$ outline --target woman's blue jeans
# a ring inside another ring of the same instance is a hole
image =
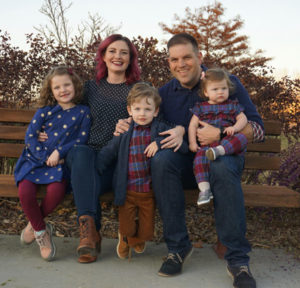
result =
[[[101,208],[99,198],[99,196],[112,189],[112,181],[115,164],[111,165],[101,176],[97,170],[97,163],[102,160],[98,158],[98,151],[92,149],[88,146],[84,145],[78,145],[70,150],[67,156],[67,165],[71,173],[71,183],[75,204],[77,208],[78,216],[79,217],[83,215],[88,215],[93,217],[95,221],[96,229],[100,231],[101,225]]]
[[[217,234],[220,240],[227,248],[227,252],[225,258],[230,266],[238,266],[248,264],[249,258],[247,254],[251,249],[249,242],[245,239],[246,228],[246,224],[243,193],[241,187],[241,176],[244,164],[244,157],[236,155],[221,156],[216,160],[211,162],[210,169],[210,181],[212,192],[214,196],[214,210]],[[169,149],[160,151],[152,158],[151,165],[153,189],[155,194],[157,204],[163,223],[163,228],[164,238],[170,253],[174,253],[181,252],[191,245],[188,235],[185,219],[185,204],[183,188],[198,188],[193,173],[193,163],[194,153],[185,154],[175,153]]]

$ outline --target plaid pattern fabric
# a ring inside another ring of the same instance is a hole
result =
[[[240,106],[236,100],[228,100],[223,103],[216,105],[212,105],[207,102],[200,102],[196,103],[194,107],[191,110],[192,113],[196,115],[199,119],[208,123],[216,127],[226,127],[234,125],[236,121],[236,117],[241,111],[242,113],[244,109]],[[252,121],[247,121],[251,124],[253,131],[253,142],[255,143],[264,141],[264,131],[261,125],[256,122]]]
[[[202,182],[209,182],[209,163],[210,161],[205,155],[206,150],[210,147],[203,147],[197,151],[195,158],[194,157],[193,169],[196,180],[196,181],[198,184]]]
[[[264,141],[264,131],[261,126],[257,123],[253,121],[247,121],[251,124],[253,131],[253,142],[255,143]]]
[[[151,187],[150,186],[151,182],[150,167],[150,158],[147,158],[144,152],[146,148],[151,142],[151,127],[149,126],[145,127],[134,124],[134,126],[129,148],[128,175],[128,180],[127,189],[132,191],[141,192],[149,192]]]
[[[209,168],[210,160],[206,159],[205,152],[209,147],[214,147],[220,145],[224,147],[225,151],[225,155],[236,154],[240,155],[244,155],[246,151],[247,143],[247,138],[242,134],[238,133],[232,136],[227,136],[222,139],[220,143],[216,142],[209,146],[203,147],[197,151],[194,161],[194,173],[196,180],[198,184],[202,182],[209,182]]]
[[[231,126],[235,124],[237,115],[241,113],[244,109],[240,105],[237,100],[229,100],[228,100],[220,104],[210,104],[207,102],[200,102],[196,103],[194,107],[191,110],[192,113],[197,116],[201,120],[216,127],[227,127]]]
[[[199,119],[217,127],[226,127],[234,125],[236,122],[236,116],[244,110],[242,106],[240,106],[237,100],[229,100],[229,99],[221,104],[213,105],[209,104],[208,102],[196,103],[192,110],[190,111],[200,118]],[[202,147],[196,154],[194,161],[194,173],[197,183],[204,182],[204,181],[209,182],[209,166],[210,160],[207,159],[205,155],[205,151],[210,147],[214,147],[220,145],[224,147],[226,155],[235,154],[245,154],[247,142],[247,138],[242,134],[238,133],[232,136],[227,136],[223,138],[220,142],[214,142],[208,147]]]
[[[223,138],[220,142],[220,146],[221,144],[224,148],[225,152],[226,155],[235,154],[244,155],[246,151],[248,141],[244,134],[238,133],[231,136],[227,136]]]

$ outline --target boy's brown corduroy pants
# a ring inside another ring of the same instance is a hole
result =
[[[155,206],[154,195],[152,191],[148,193],[144,193],[131,191],[127,191],[126,201],[124,205],[119,207],[119,228],[120,232],[123,236],[127,236],[128,244],[131,247],[133,247],[137,244],[144,242],[153,238],[154,230],[154,224]]]

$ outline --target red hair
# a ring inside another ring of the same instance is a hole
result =
[[[128,38],[119,34],[111,35],[101,42],[97,50],[96,61],[96,80],[99,81],[103,78],[107,77],[108,73],[106,63],[102,60],[108,46],[112,43],[119,40],[123,41],[128,45],[130,53],[130,62],[127,69],[125,73],[126,79],[126,84],[131,84],[136,82],[140,80],[140,75],[141,73],[138,64],[138,57],[136,48]]]

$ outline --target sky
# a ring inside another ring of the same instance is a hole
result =
[[[238,33],[249,36],[249,44],[252,53],[259,49],[264,50],[264,56],[274,58],[269,64],[275,68],[275,75],[279,77],[286,75],[293,77],[300,77],[300,23],[299,19],[300,9],[300,0],[291,0],[220,0],[225,9],[225,20],[231,19],[238,15],[244,20],[244,26]],[[64,4],[74,3],[66,14],[71,26],[76,30],[77,25],[88,18],[88,13],[101,15],[106,22],[114,27],[122,25],[118,32],[123,34],[131,39],[138,36],[156,38],[161,41],[169,39],[170,35],[163,32],[159,25],[160,21],[170,26],[175,23],[175,13],[182,19],[185,15],[185,8],[188,7],[192,10],[215,2],[211,0],[153,0],[149,1],[135,0],[115,0],[111,1],[95,0],[64,0]],[[35,32],[34,28],[49,23],[45,15],[38,12],[45,0],[31,0],[27,1],[21,0],[0,0],[1,7],[0,18],[0,30],[8,32],[12,39],[10,43],[21,48],[26,48],[25,34]]]

